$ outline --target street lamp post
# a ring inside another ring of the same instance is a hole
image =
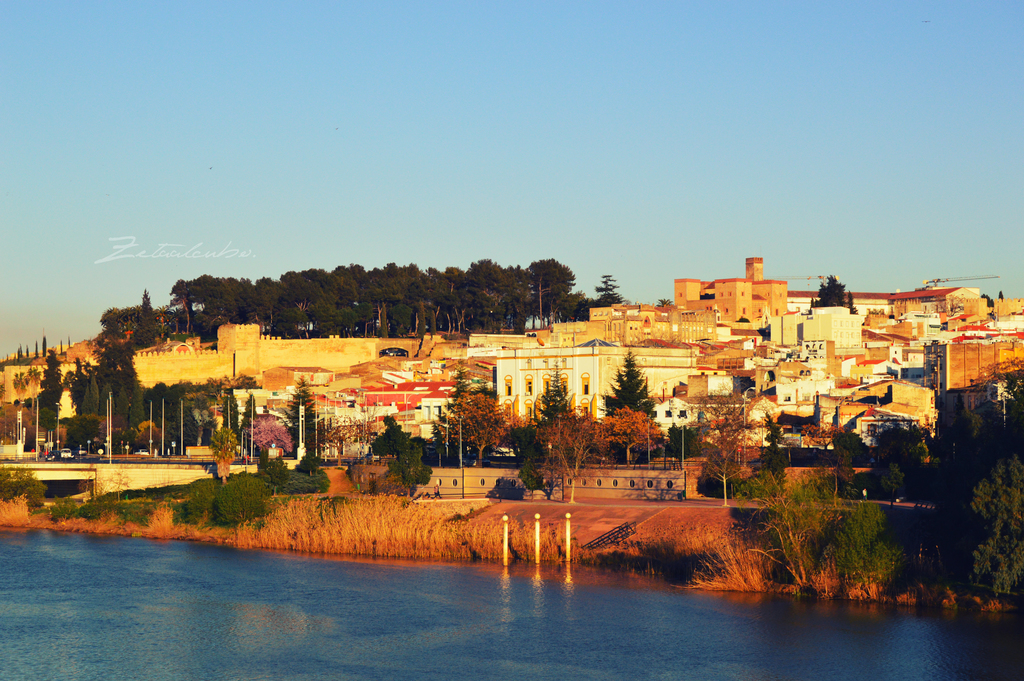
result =
[[[152,456],[153,452],[153,436],[152,432],[153,422],[153,405],[151,400],[148,402],[150,403],[149,436],[149,455]]]
[[[460,412],[459,417],[459,457],[460,469],[462,481],[461,486],[462,490],[461,495],[464,500],[465,496],[465,475],[463,459],[462,429],[462,417]]]

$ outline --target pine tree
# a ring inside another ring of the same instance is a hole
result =
[[[812,300],[812,307],[847,307],[847,293],[844,285],[833,275],[829,275],[826,280],[820,284],[817,299]]]
[[[640,369],[632,352],[628,351],[620,368],[613,380],[612,386],[612,395],[605,398],[605,413],[609,415],[622,408],[627,408],[653,416],[654,412],[654,402],[649,396],[646,378]]]
[[[602,275],[601,282],[594,290],[599,295],[595,301],[595,306],[600,307],[606,307],[623,303],[623,298],[618,292],[619,287],[612,275]]]

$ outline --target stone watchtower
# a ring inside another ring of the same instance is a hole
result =
[[[763,258],[759,257],[747,257],[745,263],[745,279],[752,281],[764,281],[763,268]]]
[[[231,377],[246,375],[260,377],[261,370],[259,348],[260,342],[260,326],[251,324],[241,325],[223,324],[218,329],[218,343],[217,348],[219,354],[231,357],[232,363]]]

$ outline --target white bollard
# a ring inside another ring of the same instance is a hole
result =
[[[567,564],[571,562],[571,531],[570,522],[571,514],[566,512],[565,517],[566,517],[565,546],[566,562]]]
[[[540,514],[536,512],[535,517],[535,562],[539,565],[541,560],[540,555],[540,548],[541,544],[540,533]]]
[[[508,567],[509,561],[509,527],[508,525],[509,519],[507,514],[502,517],[504,524],[503,556],[503,565]]]

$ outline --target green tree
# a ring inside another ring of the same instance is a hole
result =
[[[221,404],[223,425],[235,433],[237,439],[240,437],[239,411],[236,400],[233,394],[233,390],[228,389],[225,393]]]
[[[536,409],[537,420],[542,424],[549,424],[559,417],[571,412],[571,407],[567,384],[561,378],[556,371],[552,371],[542,393],[538,398]]]
[[[903,551],[892,535],[884,512],[875,503],[860,503],[843,520],[834,543],[834,555],[838,572],[849,582],[860,584],[888,584],[900,574],[904,564]]]
[[[819,457],[830,470],[834,481],[834,493],[838,494],[852,483],[854,475],[852,464],[853,458],[862,455],[865,448],[859,434],[842,430],[836,430],[832,436],[832,448],[826,448],[819,451]]]
[[[41,506],[46,490],[46,485],[37,479],[34,472],[28,469],[0,466],[0,501],[9,501],[24,495],[29,506]]]
[[[226,428],[219,428],[213,434],[211,438],[211,446],[217,466],[218,475],[223,483],[226,483],[230,472],[230,467],[237,455],[238,442],[234,432]]]
[[[654,415],[654,402],[648,394],[647,380],[637,363],[632,351],[627,351],[621,366],[613,379],[611,387],[612,394],[605,399],[605,414],[613,414],[620,409],[625,408],[641,412],[650,417]]]
[[[61,419],[66,429],[66,440],[67,446],[72,448],[83,447],[88,447],[98,435],[100,426],[100,417],[94,414],[82,414],[66,419]]]
[[[1016,456],[1009,459],[1000,459],[989,476],[976,486],[971,509],[985,521],[986,538],[974,552],[974,576],[976,580],[990,579],[993,587],[998,592],[1008,592],[1016,588],[1024,575],[1024,466]]]
[[[618,292],[619,287],[612,275],[602,275],[601,282],[594,290],[598,295],[593,304],[597,307],[608,307],[614,305],[622,304],[623,298]]]
[[[102,333],[96,338],[96,352],[98,357],[97,376],[98,385],[110,384],[117,389],[124,389],[129,392],[133,390],[137,382],[137,377],[134,365],[134,349],[130,341],[125,340],[112,334]]]
[[[779,480],[785,480],[785,471],[789,463],[788,458],[781,448],[782,434],[782,427],[768,415],[765,419],[765,424],[768,432],[766,437],[767,445],[762,452],[762,471],[766,471]]]
[[[81,411],[84,414],[98,414],[100,407],[100,397],[95,375],[90,376],[88,388],[83,399]]]
[[[280,458],[269,459],[266,449],[261,453],[260,474],[266,481],[269,486],[275,493],[279,490],[283,490],[289,482],[290,476],[290,472],[284,460]]]
[[[141,422],[142,423],[147,417],[146,411],[144,405],[144,394],[140,385],[136,382],[134,385],[131,400],[129,414],[129,427],[136,430]]]
[[[509,445],[516,457],[523,462],[520,468],[519,477],[527,489],[533,491],[544,489],[544,480],[540,465],[543,453],[536,426],[530,423],[524,423],[510,428],[508,432]]]
[[[930,455],[925,439],[926,434],[924,430],[915,426],[908,427],[894,427],[886,429],[877,435],[876,455],[878,460],[884,462],[894,462],[905,468],[915,468],[921,466],[928,459]]]
[[[134,346],[138,349],[148,348],[156,344],[159,333],[159,329],[156,314],[153,309],[148,290],[144,290],[141,306],[138,317],[133,336]]]
[[[299,435],[300,431],[300,413],[304,412],[302,420],[303,428],[304,445],[307,451],[316,446],[317,440],[315,431],[316,415],[314,407],[315,403],[312,391],[306,379],[300,379],[295,387],[295,391],[285,410],[285,422],[294,447],[298,448],[300,441]]]
[[[839,279],[833,275],[830,275],[820,284],[817,298],[812,300],[811,307],[846,307],[848,302],[846,289],[844,284],[840,283]]]
[[[830,480],[823,477],[810,477],[787,483],[772,476],[759,476],[751,481],[751,496],[758,504],[761,510],[759,525],[768,542],[767,554],[784,570],[799,589],[811,588],[822,564],[825,551],[832,541],[847,503],[832,494]]]
[[[698,429],[673,424],[668,430],[665,451],[667,457],[674,460],[700,457],[702,453],[702,443]]]
[[[52,406],[58,404],[63,394],[62,377],[60,367],[60,363],[54,351],[50,350],[46,356],[46,369],[44,370],[41,388],[38,398],[41,406]]]
[[[896,462],[890,463],[888,472],[884,474],[881,480],[881,487],[891,496],[891,507],[895,499],[895,495],[904,482],[904,475]]]
[[[216,518],[221,524],[236,525],[254,520],[267,515],[267,499],[271,494],[265,482],[258,477],[245,473],[232,476],[216,493],[213,506]]]
[[[429,483],[433,470],[423,463],[423,447],[416,444],[401,428],[392,416],[387,416],[384,420],[384,430],[372,443],[373,455],[393,457],[388,466],[388,477],[409,490],[411,496],[416,486]]]

